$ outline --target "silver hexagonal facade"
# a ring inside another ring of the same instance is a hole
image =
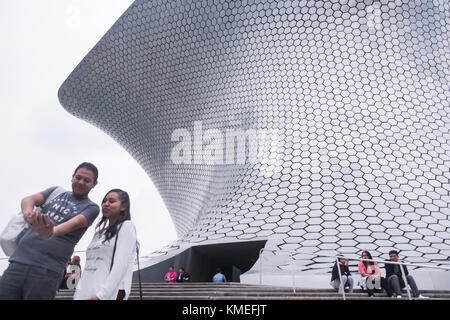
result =
[[[374,256],[383,256],[392,248],[399,249],[409,261],[442,263],[450,258],[450,180],[449,61],[448,30],[450,10],[448,1],[304,1],[242,0],[174,1],[136,0],[76,68],[59,90],[59,98],[66,111],[102,129],[122,145],[146,171],[159,191],[173,219],[180,239],[163,252],[197,244],[270,239],[277,250],[286,249],[309,253],[356,253],[368,248]],[[172,133],[179,128],[193,129],[195,121],[201,121],[204,129],[277,129],[282,143],[271,157],[276,160],[277,171],[266,162],[224,165],[192,164],[174,164],[170,157],[175,142],[171,140]],[[304,263],[304,270],[328,270],[330,264],[312,257]]]

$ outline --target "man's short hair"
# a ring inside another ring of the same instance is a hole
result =
[[[74,174],[76,174],[76,173],[80,168],[84,168],[88,170],[93,172],[94,176],[94,182],[97,182],[98,176],[98,170],[96,166],[91,163],[87,162],[83,162],[76,168]]]
[[[394,254],[398,256],[399,255],[398,251],[394,250],[390,250],[392,251],[389,251],[389,255]]]

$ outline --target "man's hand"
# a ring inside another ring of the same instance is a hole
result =
[[[94,296],[88,299],[89,300],[101,300],[96,296]]]
[[[32,210],[27,210],[22,212],[23,214],[24,220],[27,222],[31,222],[31,219],[33,215],[37,213]]]
[[[23,217],[24,219],[27,223],[29,227],[34,225],[38,224],[38,219],[39,213],[38,211],[28,210],[27,211],[23,211]],[[41,218],[42,220],[42,217]]]
[[[39,212],[30,212],[32,213],[27,212],[29,213],[24,213],[24,218],[27,222],[29,228],[35,231],[44,238],[48,239],[52,237],[54,232],[54,223],[51,219],[48,225],[45,223],[41,213]]]

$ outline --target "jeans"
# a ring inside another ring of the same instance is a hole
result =
[[[348,286],[349,288],[349,293],[353,293],[353,280],[352,276],[342,275],[342,280],[344,284],[344,288]],[[340,284],[340,279],[338,278],[331,282],[331,284],[334,289],[338,289],[338,293],[342,293],[342,288]]]
[[[401,296],[401,289],[400,280],[398,276],[396,275],[391,275],[388,279],[388,284],[391,290],[394,291],[397,296]],[[411,288],[413,297],[418,297],[420,293],[414,279],[411,275],[407,275],[406,277],[407,281]]]
[[[11,262],[0,279],[0,300],[53,300],[55,296],[62,277],[62,272],[60,273],[41,267],[23,264],[15,262]]]

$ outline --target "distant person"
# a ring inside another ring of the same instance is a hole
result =
[[[99,207],[88,198],[89,192],[96,186],[98,177],[98,170],[93,164],[85,162],[77,167],[72,176],[72,191],[62,192],[51,201],[44,205],[41,212],[36,212],[34,208],[43,205],[47,199],[58,187],[52,187],[22,199],[21,208],[24,218],[28,225],[15,250],[9,259],[9,265],[0,281],[0,300],[53,300],[63,277],[64,269],[73,252],[75,246],[84,234],[87,229],[95,220],[99,212]],[[50,219],[48,223],[44,222],[43,213]]]
[[[169,270],[166,274],[164,278],[164,281],[167,283],[174,283],[176,282],[177,276],[176,272],[174,272],[174,268],[171,264],[171,266],[169,266]]]
[[[184,282],[188,282],[192,279],[191,278],[190,274],[185,271],[184,267],[180,267],[178,271],[178,275],[176,279],[176,282],[180,283]]]
[[[76,283],[80,279],[81,273],[81,266],[80,262],[81,260],[79,256],[73,256],[68,262],[64,271],[63,279],[59,288],[62,289],[69,289],[68,284],[69,280],[70,282],[74,282]]]
[[[377,262],[367,261],[359,261],[358,266],[359,271],[361,276],[359,283],[362,289],[367,291],[369,297],[374,297],[374,289],[367,286],[367,281],[372,281],[380,284],[380,290],[381,288],[381,271],[379,267]],[[363,251],[361,257],[363,259],[367,259],[371,260],[373,259],[371,255],[368,251]]]
[[[104,197],[102,203],[102,211],[103,217],[97,225],[95,234],[86,251],[86,261],[85,268],[78,285],[74,298],[76,300],[127,300],[131,291],[131,286],[133,267],[136,255],[136,251],[137,239],[135,227],[131,220],[130,207],[130,199],[128,193],[120,189],[112,189]]]
[[[71,262],[72,265],[76,265],[81,268],[81,258],[78,256],[76,255],[72,257]]]
[[[216,269],[216,273],[213,277],[212,282],[217,283],[222,283],[227,282],[226,278],[222,273],[221,269],[219,268]]]
[[[68,271],[71,265],[71,259],[69,259],[64,270],[63,277],[63,278],[59,287],[59,289],[68,289],[67,284],[67,279],[69,278],[70,274],[68,274]]]
[[[76,283],[78,283],[78,282],[81,277],[81,259],[79,256],[75,255],[71,260],[71,266],[69,271],[73,274],[75,274],[73,278]]]
[[[348,287],[349,293],[353,293],[353,279],[349,269],[349,260],[342,257],[338,257],[339,265],[339,269],[336,261],[332,269],[331,280],[331,285],[334,289],[338,289],[338,293],[342,293],[342,289]],[[343,285],[342,287],[339,275],[339,270],[340,270]]]
[[[422,299],[427,297],[421,295],[414,279],[408,272],[407,266],[405,265],[391,264],[387,263],[385,264],[386,276],[387,282],[389,290],[388,292],[392,292],[392,297],[402,298],[402,294],[401,289],[406,287],[400,267],[402,267],[408,283],[412,291],[412,297]],[[399,257],[398,251],[392,249],[389,253],[389,261],[396,262],[403,262]]]

